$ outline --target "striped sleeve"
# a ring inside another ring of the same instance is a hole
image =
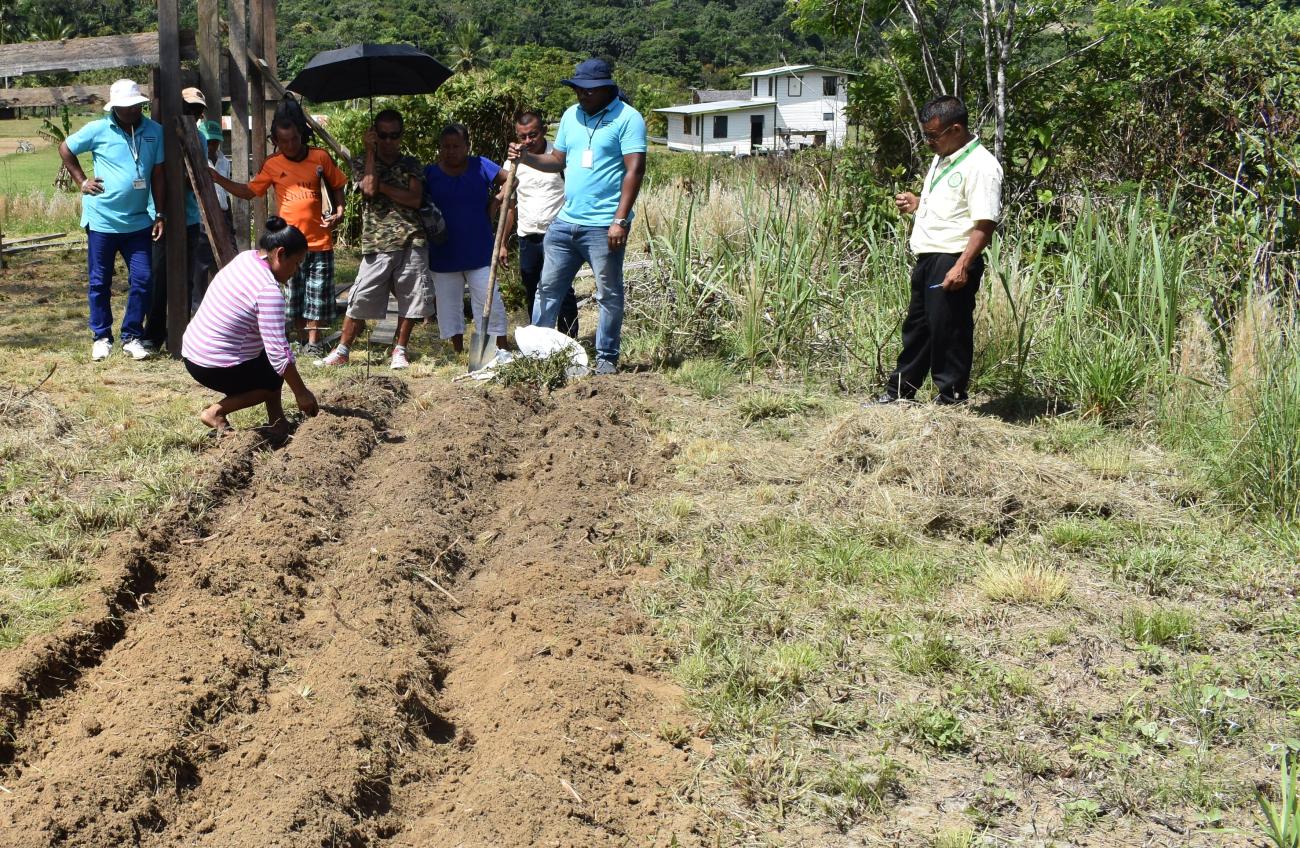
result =
[[[285,335],[285,300],[279,288],[273,281],[266,281],[258,287],[256,304],[258,325],[263,347],[272,366],[278,374],[282,374],[293,361],[293,356]]]

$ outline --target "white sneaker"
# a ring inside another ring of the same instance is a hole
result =
[[[314,364],[319,367],[340,367],[349,364],[349,354],[341,353],[337,348],[332,351],[324,358],[315,360]]]
[[[102,361],[110,356],[112,348],[112,341],[108,338],[101,338],[94,340],[92,347],[92,361]]]
[[[147,359],[150,354],[141,341],[137,339],[133,339],[124,343],[122,347],[123,352],[128,354],[136,361]]]
[[[406,355],[405,349],[400,347],[395,347],[393,350],[390,368],[396,370],[405,369],[409,367],[409,362]]]

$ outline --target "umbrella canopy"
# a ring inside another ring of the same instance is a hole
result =
[[[452,75],[451,69],[412,46],[403,44],[358,44],[317,54],[285,88],[311,100],[320,102],[389,95],[424,94],[433,92]]]

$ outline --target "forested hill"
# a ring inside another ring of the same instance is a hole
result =
[[[600,54],[616,61],[618,68],[672,79],[683,85],[732,86],[735,73],[771,63],[830,60],[837,51],[818,37],[795,33],[784,0],[550,0],[545,3],[521,3],[516,0],[464,0],[435,4],[422,0],[279,0],[279,60],[282,72],[291,77],[315,52],[354,42],[409,42],[461,68],[509,60],[521,46],[530,61],[543,54],[551,61]],[[0,42],[133,32],[155,27],[156,8],[123,0],[0,0]],[[182,0],[182,20],[192,26],[195,19],[195,0]]]

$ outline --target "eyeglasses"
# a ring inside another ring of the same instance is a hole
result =
[[[937,132],[938,133],[923,132],[923,136],[926,142],[932,143],[941,138],[958,125],[952,124]]]
[[[381,140],[400,140],[402,133],[400,130],[396,132],[390,133],[379,131],[376,132],[377,137]]]

